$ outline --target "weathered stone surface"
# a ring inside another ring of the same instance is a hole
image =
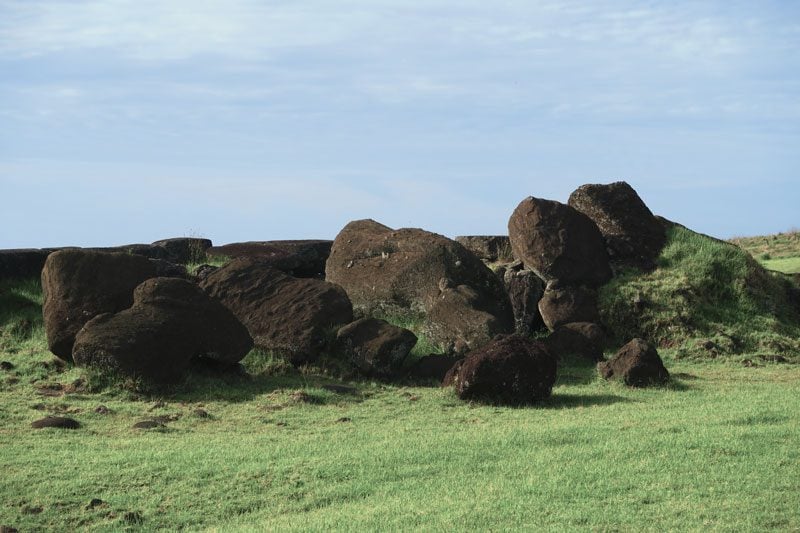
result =
[[[254,344],[246,329],[227,308],[207,295],[192,282],[176,278],[151,278],[135,288],[132,307],[114,314],[110,313],[99,315],[87,323],[77,334],[72,353],[76,364],[116,372],[157,382],[174,382],[182,377],[191,360],[202,357],[228,364],[235,364],[247,354]]]
[[[185,238],[175,238],[165,239],[153,242],[152,245],[165,249],[169,256],[168,260],[173,263],[186,264],[193,262],[195,263],[204,261],[206,257],[206,250],[212,246],[212,241],[208,239],[183,237]]]
[[[544,342],[553,356],[560,358],[572,355],[597,362],[603,360],[603,353],[607,341],[605,333],[599,325],[591,322],[578,322],[565,324],[555,329]]]
[[[447,279],[450,286],[466,285],[486,295],[487,300],[493,300],[499,308],[495,314],[510,313],[510,307],[502,285],[489,269],[472,253],[458,243],[440,235],[419,229],[411,228],[395,230],[371,220],[361,220],[348,223],[335,240],[326,268],[327,280],[340,284],[347,292],[356,308],[395,307],[425,312],[438,300],[440,293],[439,283],[443,279]]]
[[[7,279],[13,279],[34,278],[39,277],[45,262],[50,252],[46,250],[34,249],[7,249],[5,250],[0,250],[0,280]]]
[[[152,259],[156,259],[170,261],[171,257],[165,248],[151,244],[128,244],[119,246],[103,247],[77,248],[67,247],[62,250],[80,250],[89,252],[108,253],[116,253],[140,256]]]
[[[441,354],[433,354],[419,358],[409,369],[408,376],[415,379],[434,380],[439,382],[443,381],[449,370],[453,368],[458,362],[464,359],[460,356],[453,356]]]
[[[156,277],[174,277],[188,280],[189,276],[186,266],[159,259],[150,259],[150,262],[155,266],[156,272]]]
[[[597,294],[595,290],[589,288],[577,286],[563,286],[556,282],[549,282],[538,304],[542,319],[549,330],[552,331],[562,325],[574,322],[599,322],[599,314],[597,306]]]
[[[551,394],[556,379],[557,361],[542,343],[517,335],[501,336],[471,353],[454,372],[453,380],[457,394],[462,399],[474,399],[506,404],[525,404],[548,398]]]
[[[203,264],[196,268],[195,273],[194,271],[194,276],[197,281],[201,281],[219,268],[218,266]]]
[[[498,334],[508,333],[513,330],[513,323],[508,313],[498,316],[491,311],[496,309],[495,302],[487,299],[487,294],[482,294],[468,285],[460,285],[456,287],[443,287],[438,298],[429,309],[423,327],[427,338],[448,353],[461,353],[475,348],[487,343]]]
[[[143,281],[156,275],[156,267],[146,258],[138,255],[104,253],[73,249],[55,252],[48,257],[41,274],[43,291],[43,315],[49,350],[60,358],[70,362],[75,335],[89,320],[102,313],[114,313],[130,307],[133,301],[133,291]]]
[[[328,240],[277,240],[267,241],[233,243],[209,248],[206,252],[210,256],[214,257],[245,258],[257,259],[261,262],[295,277],[324,279],[326,262],[329,256],[333,242]]]
[[[598,370],[602,377],[608,380],[615,379],[623,381],[626,385],[640,387],[663,384],[669,381],[670,376],[654,346],[642,339],[636,338],[621,348],[613,358],[608,361],[598,363]]]
[[[566,284],[581,284],[591,286],[599,286],[608,281],[612,275],[603,237],[595,224],[590,218],[567,205],[558,202],[531,197],[528,197],[518,205],[509,220],[509,235],[514,256],[524,262],[525,266],[546,281],[559,280]]]
[[[531,270],[508,268],[503,272],[503,279],[512,307],[514,315],[515,332],[521,335],[529,335],[543,327],[544,323],[538,305],[544,293],[545,283]]]
[[[511,248],[510,241],[508,236],[457,236],[454,240],[462,245],[483,261],[491,263],[498,262],[512,262],[514,259]]]
[[[409,330],[395,326],[383,320],[371,318],[362,318],[342,327],[337,333],[337,342],[351,363],[363,374],[384,377],[389,377],[397,373],[402,366],[409,353],[416,345],[417,337]]]
[[[633,188],[624,181],[607,184],[589,184],[581,186],[570,195],[568,204],[593,220],[604,237],[610,258],[613,262],[649,269],[655,267],[655,261],[666,241],[666,233],[663,226],[641,199]]]
[[[253,258],[239,258],[214,271],[201,281],[200,285],[208,294],[222,302],[247,328],[258,347],[282,355],[295,364],[312,362],[328,349],[333,330],[353,321],[352,306],[345,291],[338,285],[317,279],[295,278]]]

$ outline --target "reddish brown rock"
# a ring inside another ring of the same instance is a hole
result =
[[[514,261],[510,243],[508,236],[457,236],[454,240],[459,243],[472,252],[483,261],[488,263],[503,262],[508,263]]]
[[[614,262],[646,269],[655,268],[655,261],[666,242],[666,233],[664,228],[630,185],[623,181],[607,184],[589,184],[581,186],[570,195],[568,203],[572,207],[591,218],[596,224],[605,240],[610,259]]]
[[[506,268],[503,274],[504,283],[513,309],[515,326],[515,332],[523,336],[528,335],[542,328],[544,324],[538,305],[544,293],[545,283],[533,271],[524,269]]]
[[[72,361],[71,353],[76,333],[90,320],[101,313],[114,313],[130,307],[133,302],[133,290],[143,281],[156,275],[156,267],[145,257],[136,255],[93,252],[75,249],[58,251],[49,255],[42,271],[43,302],[43,314],[49,349],[57,356],[67,361]]]
[[[599,322],[599,314],[597,306],[597,294],[595,290],[578,286],[563,286],[555,282],[551,282],[547,286],[538,306],[542,318],[546,326],[552,331],[565,324],[577,322]]]
[[[237,243],[232,243],[207,249],[207,255],[214,257],[243,258],[255,259],[276,269],[295,277],[324,279],[326,262],[329,256],[333,242],[328,240],[277,240],[273,241],[256,241]]]
[[[208,294],[222,302],[247,328],[258,347],[285,357],[295,364],[300,364],[314,361],[327,350],[334,331],[353,320],[352,306],[345,291],[336,284],[309,278],[295,278],[273,268],[257,259],[239,258],[214,271],[201,281],[200,285]]]
[[[598,363],[598,370],[602,377],[608,380],[613,379],[620,380],[629,386],[640,387],[663,384],[669,381],[670,376],[654,346],[642,339],[636,338],[621,348],[613,358],[608,361]]]
[[[608,281],[612,275],[603,237],[595,224],[590,218],[567,205],[554,201],[528,197],[518,205],[509,220],[509,235],[514,256],[524,262],[525,266],[547,281],[558,280],[566,284],[576,284],[597,287]]]
[[[556,379],[557,361],[542,343],[517,335],[501,336],[473,352],[465,359],[458,369],[454,369],[452,378],[458,395],[461,399],[472,399],[507,404],[525,404],[549,398]]]
[[[337,342],[351,363],[363,374],[384,377],[392,376],[399,371],[410,352],[416,344],[418,338],[411,331],[393,325],[383,320],[370,318],[362,318],[342,327],[337,333]]]
[[[603,352],[607,342],[605,333],[599,325],[589,322],[578,322],[565,324],[555,329],[544,342],[552,354],[557,357],[576,356],[596,362],[603,360]]]
[[[238,363],[254,345],[246,329],[227,308],[204,293],[199,287],[185,280],[174,278],[152,278],[139,285],[134,292],[134,302],[130,308],[116,313],[99,315],[89,322],[78,332],[73,349],[75,364],[119,373],[156,382],[175,382],[183,376],[190,362],[196,358],[207,358],[229,365]]]

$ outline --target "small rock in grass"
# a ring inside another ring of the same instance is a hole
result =
[[[24,506],[21,513],[30,515],[35,514],[39,514],[43,511],[43,507],[39,506]]]
[[[336,420],[337,423],[343,423],[350,422],[353,420],[349,417],[342,417]]]
[[[49,416],[42,419],[34,421],[31,425],[34,429],[51,428],[72,429],[76,429],[80,427],[80,423],[73,419],[64,417],[53,417]]]
[[[104,405],[98,405],[94,410],[95,413],[103,415],[107,415],[112,413],[112,412],[109,408]]]
[[[619,379],[629,386],[640,387],[651,385],[663,384],[669,381],[670,376],[654,346],[642,339],[636,338],[621,348],[613,358],[606,362],[600,362],[597,367],[601,376],[607,380],[614,379]]]
[[[165,427],[163,423],[155,420],[146,420],[135,423],[133,426],[134,429],[150,429],[161,428]]]
[[[11,362],[7,361],[4,361],[0,362],[0,369],[7,371],[13,370],[15,367]]]
[[[2,525],[1,527],[0,525],[0,533],[18,533],[17,529],[11,526],[6,525]]]
[[[88,510],[93,509],[100,506],[105,505],[104,501],[98,498],[92,498],[85,508]]]
[[[203,409],[196,409],[192,411],[192,413],[195,417],[202,418],[210,418],[210,414],[206,411]]]

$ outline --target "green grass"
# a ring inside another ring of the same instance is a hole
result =
[[[783,258],[761,260],[761,262],[766,268],[788,274],[800,273],[800,257],[785,257]]]
[[[735,238],[730,241],[749,253],[764,266],[769,269],[788,274],[800,273],[800,231],[794,230],[788,232],[765,236]]]
[[[712,357],[737,355],[741,358],[753,353],[779,355],[800,361],[800,317],[788,300],[789,281],[784,276],[766,271],[747,253],[735,246],[703,236],[681,227],[674,227],[668,231],[668,241],[658,260],[658,268],[648,273],[629,271],[617,276],[600,290],[601,320],[619,344],[637,336],[657,342],[662,348],[674,348],[677,357]]]
[[[219,267],[223,266],[231,260],[231,258],[226,256],[202,256],[204,257],[191,261],[186,266],[187,270],[190,274],[194,275],[199,267],[203,265],[209,265]]]
[[[124,531],[185,530],[196,531],[508,530],[653,531],[676,530],[797,530],[800,524],[800,365],[776,364],[746,353],[748,367],[730,359],[698,362],[682,359],[680,349],[661,351],[674,378],[670,387],[638,390],[599,380],[593,367],[573,360],[561,365],[552,399],[532,407],[511,408],[460,402],[449,389],[363,380],[344,380],[316,367],[297,370],[268,354],[253,352],[243,362],[248,374],[211,375],[196,371],[180,386],[145,395],[77,368],[54,365],[46,347],[40,319],[22,333],[14,325],[38,312],[42,294],[36,282],[4,284],[0,293],[0,359],[15,365],[11,371],[0,371],[0,523],[26,531]],[[33,430],[29,423],[46,415],[72,416],[83,425],[79,430]],[[661,269],[679,267],[690,235],[672,235]],[[159,430],[136,430],[132,424],[158,416],[175,418]],[[721,282],[705,289],[723,299],[737,296]],[[356,394],[336,393],[323,386],[335,383],[355,387]],[[95,411],[101,404],[112,411],[107,415]],[[204,409],[210,417],[197,417],[196,409]],[[687,266],[686,280],[697,283]],[[95,497],[104,503],[90,508]]]

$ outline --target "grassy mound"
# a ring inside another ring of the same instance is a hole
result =
[[[794,230],[773,235],[750,237],[731,238],[731,242],[748,252],[757,260],[768,269],[788,273],[800,273],[800,231]]]
[[[617,342],[622,343],[636,336],[652,340],[665,348],[675,348],[676,357],[703,357],[740,354],[778,355],[792,359],[800,359],[800,314],[789,302],[788,291],[791,283],[787,277],[765,270],[750,254],[736,246],[701,235],[679,226],[668,229],[668,241],[658,260],[658,268],[648,273],[632,270],[621,273],[600,290],[600,307],[602,321]]]

